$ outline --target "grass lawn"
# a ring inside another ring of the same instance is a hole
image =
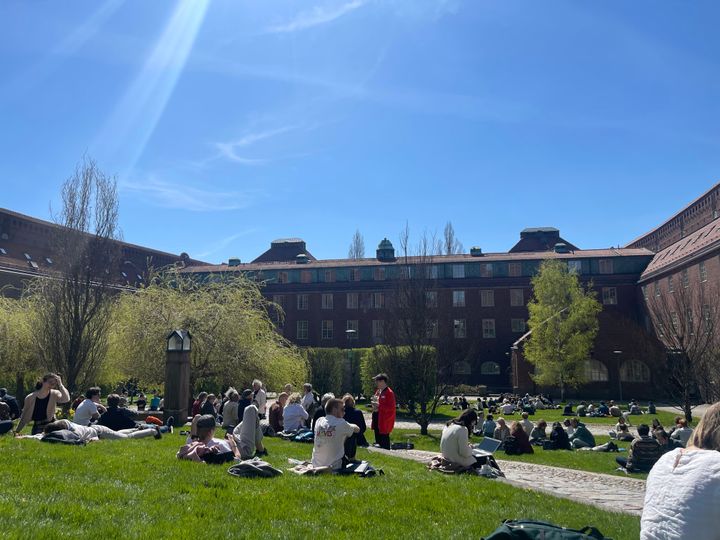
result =
[[[331,476],[308,478],[289,473],[274,479],[238,479],[226,474],[226,466],[214,466],[178,461],[174,455],[184,438],[176,434],[166,436],[161,440],[104,441],[83,447],[61,446],[0,436],[0,459],[3,475],[0,499],[4,538],[94,537],[153,538],[306,538],[313,537],[358,538],[373,536],[396,538],[477,538],[492,531],[505,518],[527,518],[545,520],[576,528],[591,524],[616,540],[639,537],[639,518],[602,511],[596,508],[470,476],[450,476],[427,471],[422,464],[360,451],[359,458],[369,457],[373,464],[384,469],[386,476],[367,479]],[[273,439],[267,440],[271,464],[285,470],[288,457],[309,458],[311,446]]]
[[[535,453],[531,455],[507,455],[501,450],[496,452],[495,457],[501,460],[518,461],[558,467],[625,476],[625,473],[616,471],[618,466],[615,460],[617,456],[627,457],[630,443],[619,443],[619,448],[624,448],[625,452],[615,453],[610,453],[583,451],[547,451],[539,447],[534,447]],[[392,438],[393,442],[405,442],[410,439],[417,450],[440,451],[440,431],[430,431],[429,435],[425,436],[420,435],[418,430],[397,430],[393,431]],[[604,444],[611,439],[607,436],[595,436],[596,444]],[[632,474],[632,478],[645,479],[647,474]],[[482,442],[482,437],[472,437],[472,442],[477,443]],[[368,440],[372,443],[372,434],[370,434]]]

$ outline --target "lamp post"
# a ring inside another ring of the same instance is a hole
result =
[[[614,350],[613,353],[616,358],[616,363],[618,371],[618,378],[619,396],[619,400],[621,403],[623,399],[622,394],[623,394],[622,389],[622,384],[621,361],[621,356],[623,352],[622,350]]]
[[[356,337],[357,331],[354,329],[346,329],[345,333],[348,344],[348,362],[350,386],[350,392],[354,395],[355,370],[355,363],[354,359],[352,342]]]
[[[178,426],[184,425],[188,416],[188,409],[190,390],[190,358],[192,337],[189,331],[183,330],[174,330],[167,337],[165,383],[164,406],[164,418],[175,417]]]

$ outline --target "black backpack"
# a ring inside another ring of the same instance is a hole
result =
[[[503,444],[503,447],[507,455],[516,455],[520,454],[517,441],[514,436],[507,436]]]
[[[603,535],[597,528],[587,526],[580,530],[566,528],[546,522],[527,520],[506,520],[504,523],[488,536],[483,538],[483,540],[611,540]]]

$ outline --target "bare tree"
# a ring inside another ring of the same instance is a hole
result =
[[[348,257],[350,259],[361,259],[365,257],[365,250],[364,239],[362,235],[358,229],[354,234],[349,248]]]
[[[448,255],[459,254],[463,252],[463,244],[456,238],[454,228],[451,222],[449,220],[445,226],[444,230],[442,247],[444,254]]]
[[[120,237],[118,226],[118,201],[115,178],[104,174],[92,159],[84,158],[71,177],[66,180],[61,190],[62,210],[53,218],[59,226],[54,235],[56,258],[53,265],[57,271],[53,279],[36,279],[32,293],[37,295],[39,310],[34,332],[39,355],[44,366],[61,374],[70,392],[75,392],[88,383],[93,382],[107,353],[111,314],[112,298],[116,288],[112,278],[119,272],[120,247],[116,240]]]
[[[717,385],[720,381],[717,367],[718,341],[720,295],[718,287],[708,282],[691,284],[685,273],[683,279],[674,289],[669,288],[663,292],[659,288],[647,297],[647,309],[657,337],[664,346],[668,356],[668,391],[681,409],[688,421],[692,421],[692,410],[702,399],[712,403],[718,396]]]

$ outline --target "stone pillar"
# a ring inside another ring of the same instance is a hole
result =
[[[164,400],[164,418],[174,417],[176,426],[181,426],[185,424],[188,417],[188,406],[190,394],[190,358],[191,350],[190,345],[191,337],[189,332],[181,330],[175,330],[168,337],[168,344],[166,354],[165,387]]]

